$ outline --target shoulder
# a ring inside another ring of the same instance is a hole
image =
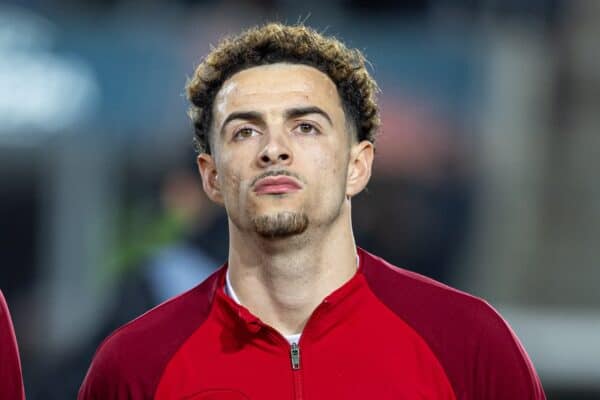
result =
[[[202,325],[208,316],[222,269],[219,269],[198,286],[163,303],[118,329],[103,341],[95,355],[79,393],[79,399],[144,399],[152,396],[163,370],[172,356],[191,334]]]
[[[0,350],[2,354],[10,352],[16,352],[16,339],[14,334],[14,330],[10,313],[5,299],[3,295],[2,291],[0,291]]]
[[[0,291],[0,318],[2,322],[9,319],[8,318],[8,307],[2,291]]]
[[[468,394],[465,398],[479,398],[494,399],[507,398],[539,400],[544,398],[539,379],[527,354],[510,326],[494,308],[484,300],[421,275],[395,266],[378,257],[363,251],[361,256],[364,264],[363,271],[370,288],[379,300],[412,327],[428,344],[446,371],[456,392]]]
[[[497,313],[488,303],[479,298],[414,272],[394,266],[385,260],[362,250],[363,272],[371,289],[379,299],[401,317],[419,326],[422,320],[428,324],[439,322],[444,324],[448,319],[468,321],[471,329],[475,326],[480,326],[497,321]]]
[[[24,399],[24,391],[22,381],[19,354],[11,318],[7,304],[1,291],[0,292],[0,393],[7,395],[11,399]]]

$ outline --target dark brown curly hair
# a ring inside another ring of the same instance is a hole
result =
[[[380,122],[378,106],[376,102],[377,84],[366,69],[366,59],[358,49],[349,49],[337,39],[323,36],[311,28],[301,25],[289,26],[277,23],[271,23],[266,25],[249,29],[237,36],[225,39],[209,53],[196,69],[192,78],[187,82],[186,89],[191,105],[189,113],[195,128],[194,143],[197,151],[210,153],[209,134],[212,122],[212,109],[215,96],[226,80],[239,71],[257,66],[285,62],[311,66],[327,74],[337,87],[347,119],[351,122],[359,141],[368,140],[374,143]]]

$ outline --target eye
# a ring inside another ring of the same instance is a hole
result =
[[[259,132],[254,129],[250,127],[243,127],[241,128],[235,132],[234,137],[235,140],[242,140],[259,134]]]
[[[310,135],[313,134],[319,134],[320,132],[313,124],[305,122],[303,122],[297,125],[295,130],[302,134]]]

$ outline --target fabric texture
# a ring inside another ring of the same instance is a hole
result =
[[[0,290],[0,399],[15,400],[20,400],[25,398],[22,378],[21,367],[16,339],[12,322],[6,301]]]
[[[288,399],[360,399],[535,400],[545,399],[541,385],[527,354],[506,322],[484,301],[414,273],[398,268],[359,248],[360,268],[351,279],[324,299],[308,320],[299,343],[290,345],[282,336],[224,293],[226,264],[197,287],[159,306],[116,331],[99,348],[79,393],[79,400],[102,399],[187,399],[191,400]]]

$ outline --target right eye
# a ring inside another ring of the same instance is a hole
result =
[[[250,127],[243,127],[241,128],[235,132],[234,137],[235,140],[241,140],[254,136],[258,135],[258,131]]]

